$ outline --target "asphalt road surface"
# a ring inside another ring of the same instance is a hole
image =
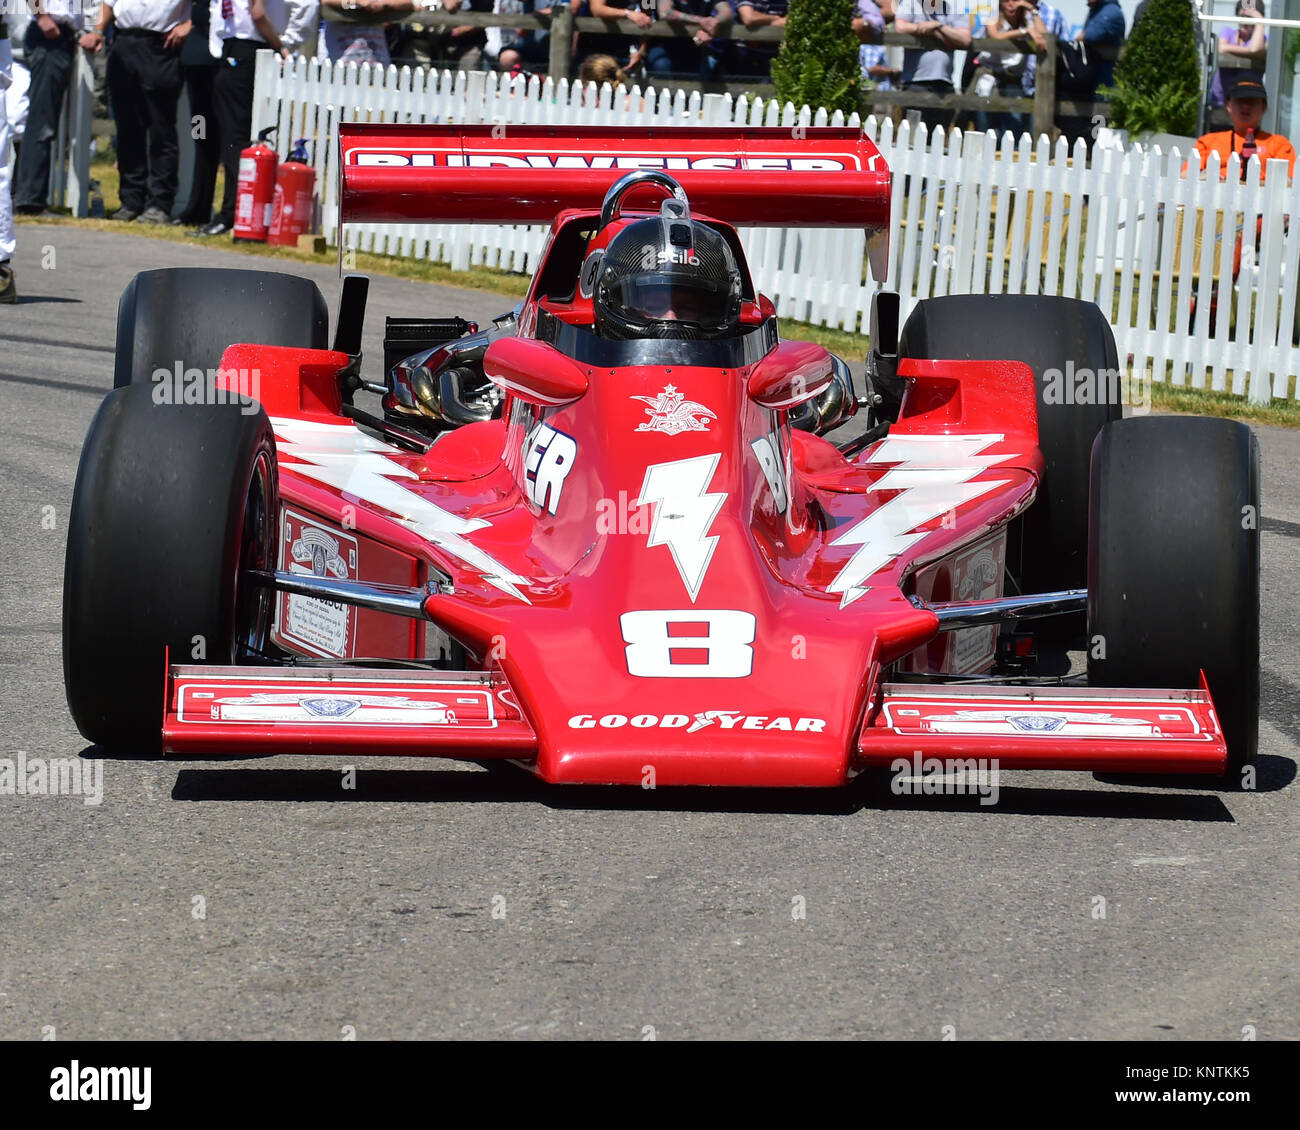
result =
[[[969,798],[895,797],[879,782],[838,793],[553,789],[448,761],[362,760],[354,792],[340,788],[342,758],[223,761],[104,760],[102,804],[71,797],[0,795],[0,1037],[17,1038],[245,1038],[577,1037],[879,1037],[985,1039],[1240,1039],[1249,1025],[1260,1039],[1300,1038],[1295,759],[1300,733],[1300,433],[1261,427],[1264,468],[1263,711],[1259,787],[1254,793],[1219,792],[1212,783],[1099,780],[1088,774],[1005,773],[996,806]],[[66,525],[81,440],[111,379],[117,295],[136,270],[165,265],[265,266],[232,253],[64,228],[22,226],[16,263],[23,302],[0,310],[0,512],[4,533],[0,588],[0,759],[89,755],[65,708],[60,661],[61,584]],[[372,286],[370,311],[490,318],[513,303],[495,296],[379,277]],[[338,286],[330,268],[308,268],[334,305]],[[378,358],[381,318],[372,316],[367,351]]]

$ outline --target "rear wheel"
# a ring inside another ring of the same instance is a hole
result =
[[[328,348],[328,309],[319,289],[312,280],[276,272],[209,268],[165,268],[138,273],[125,289],[119,302],[114,387],[151,380],[156,370],[217,369],[225,348],[234,342],[322,349]]]
[[[906,320],[899,339],[899,357],[959,360],[1019,360],[1034,370],[1038,391],[1039,445],[1045,461],[1045,477],[1020,529],[1018,581],[1023,592],[1043,592],[1085,587],[1087,573],[1089,464],[1093,440],[1105,424],[1122,416],[1120,397],[1075,394],[1086,387],[1089,393],[1109,392],[1113,381],[1100,375],[1088,386],[1083,375],[1118,373],[1118,354],[1110,326],[1095,303],[1052,296],[1014,295],[956,295],[920,301]],[[1039,632],[1057,638],[1080,635],[1085,628],[1082,615],[1041,622]]]
[[[1254,761],[1258,742],[1259,686],[1259,457],[1257,441],[1247,425],[1227,420],[1192,417],[1147,417],[1110,424],[1096,439],[1091,470],[1089,581],[1089,681],[1110,687],[1196,687],[1203,669],[1227,743],[1229,777],[1240,784],[1242,768]]]
[[[134,385],[111,392],[94,418],[80,460],[70,518],[64,581],[63,654],[66,693],[73,718],[86,739],[109,746],[156,750],[160,739],[165,650],[175,662],[230,664],[263,652],[274,608],[271,590],[247,582],[248,569],[274,569],[278,499],[277,467],[272,429],[261,406],[155,404],[149,386]]]

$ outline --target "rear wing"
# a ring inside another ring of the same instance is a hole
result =
[[[663,169],[680,182],[695,210],[737,225],[888,228],[891,176],[882,155],[859,128],[600,127],[515,125],[450,126],[347,123],[340,125],[341,222],[550,223],[564,208],[598,209],[607,190],[621,176],[634,169]]]

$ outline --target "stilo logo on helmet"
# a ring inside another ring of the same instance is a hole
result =
[[[693,221],[684,199],[664,200],[658,216],[634,221],[613,237],[600,260],[592,298],[597,332],[612,339],[655,338],[703,339],[726,337],[738,332],[742,282],[736,261],[724,237],[708,225]]]

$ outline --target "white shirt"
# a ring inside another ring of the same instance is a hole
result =
[[[284,45],[292,50],[298,48],[312,34],[319,9],[319,0],[263,0],[266,13]],[[222,54],[222,41],[231,38],[267,42],[252,23],[250,0],[230,0],[231,16],[222,17],[223,0],[211,0],[209,45],[212,54],[218,57]]]
[[[104,5],[113,12],[115,26],[120,30],[148,30],[166,33],[189,18],[191,6],[189,0],[103,0]]]
[[[81,31],[83,27],[83,5],[81,0],[45,0],[41,5],[43,13],[51,16],[57,24],[70,27],[75,31]],[[30,11],[30,5],[27,6],[32,20],[37,19],[37,13]]]

